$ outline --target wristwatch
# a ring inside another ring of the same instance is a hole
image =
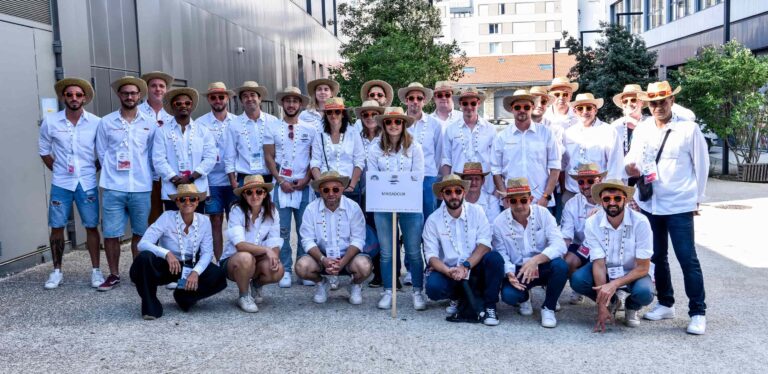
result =
[[[465,268],[469,270],[470,268],[471,270],[471,263],[467,260],[465,260],[462,264]]]
[[[191,182],[189,183],[193,183],[196,178],[195,179],[194,174],[191,174],[188,176],[188,180]]]

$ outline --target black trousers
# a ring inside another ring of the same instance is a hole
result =
[[[130,278],[135,283],[137,291],[142,300],[141,311],[143,315],[148,315],[158,318],[163,315],[163,307],[156,295],[158,286],[178,281],[181,274],[171,274],[166,260],[157,256],[153,253],[148,251],[141,251],[134,261],[130,269]],[[198,279],[198,287],[196,291],[191,291],[176,289],[174,293],[174,298],[177,304],[183,311],[187,311],[198,301],[213,295],[225,289],[227,285],[225,272],[214,264],[209,264]]]

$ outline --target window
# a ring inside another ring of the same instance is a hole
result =
[[[536,42],[534,41],[522,41],[520,42],[513,42],[513,52],[518,54],[523,53],[535,53],[536,51]]]
[[[672,0],[672,19],[676,20],[691,14],[695,12],[694,6],[696,0]]]
[[[486,4],[481,4],[483,5],[478,5],[478,15],[481,16],[488,16],[488,5]]]
[[[630,19],[630,30],[633,34],[637,34],[641,33],[642,29],[642,13],[637,15],[632,15]],[[631,12],[641,13],[643,11],[642,6],[643,0],[630,0],[630,6]]]
[[[648,29],[652,29],[660,26],[666,23],[667,12],[667,8],[664,0],[648,0],[648,16],[647,21],[648,25]]]
[[[527,15],[534,14],[535,12],[535,3],[519,3],[515,4],[515,13],[518,15]]]
[[[493,42],[489,43],[489,48],[490,54],[500,54],[502,50],[502,46],[500,42]]]
[[[531,34],[536,32],[535,22],[516,22],[512,24],[513,26],[513,34],[526,34],[530,33]]]
[[[499,4],[498,5],[498,13],[499,15],[506,14],[506,11],[505,4],[503,3]]]
[[[496,34],[500,33],[500,24],[496,23],[491,23],[493,24],[489,24],[489,34]]]
[[[625,7],[624,0],[621,0],[610,6],[610,12],[612,20],[617,20],[617,14],[621,13],[625,13]],[[618,16],[618,22],[616,22],[620,25],[623,25],[625,21],[625,16]]]
[[[545,3],[545,12],[548,14],[557,12],[556,11],[556,6],[555,2],[551,2],[551,1]]]
[[[557,32],[561,31],[561,21],[546,21],[546,32]]]
[[[700,9],[702,10],[718,4],[722,2],[722,0],[698,0],[702,2],[701,3]]]
[[[476,72],[476,68],[474,67],[466,66],[463,68],[463,72],[466,73],[474,73]]]

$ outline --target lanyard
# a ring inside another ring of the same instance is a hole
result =
[[[477,140],[476,133],[479,129],[479,121],[476,125],[474,130],[470,130],[468,126],[465,125],[470,134],[469,144],[465,144],[464,135],[464,130],[460,125],[459,130],[459,134],[460,142],[462,150],[465,155],[467,159],[465,162],[469,162],[476,161],[472,158],[477,152]],[[469,150],[467,146],[467,145],[469,146]]]
[[[328,234],[328,229],[326,221],[326,217],[328,209],[324,208],[322,213],[322,222],[323,238],[326,245],[330,244]],[[338,241],[341,237],[341,233],[340,229],[341,225],[341,214],[336,214],[331,211],[331,215],[335,215],[337,217],[336,234],[336,238],[334,241],[338,247]]]
[[[181,260],[182,264],[184,264],[186,260],[185,247],[185,239],[183,233],[185,225],[181,217],[181,213],[177,211],[176,218],[176,227],[177,237]],[[199,222],[194,216],[192,225],[193,233],[193,239],[192,244],[193,246],[198,243],[199,235]],[[193,258],[194,256],[194,249],[191,249],[190,253],[190,257]]]
[[[392,157],[391,153],[387,152],[384,157],[386,162],[386,170],[389,171],[396,172],[403,171],[404,169],[404,161],[403,161],[405,157],[402,156],[402,153],[406,150],[402,149],[400,150],[402,151],[395,153],[395,157],[396,161],[395,164],[396,170],[391,170],[390,163],[391,155]]]
[[[296,136],[298,132],[298,125],[294,125],[294,135],[293,139],[287,138],[285,136],[285,130],[287,126],[281,126],[280,139],[281,140],[280,145],[282,156],[280,163],[285,167],[292,168],[296,155]],[[287,160],[287,150],[286,148],[289,141],[291,144],[291,156],[290,160]],[[288,124],[284,122],[284,124]]]
[[[245,135],[248,152],[248,157],[251,157],[252,153],[252,147],[253,149],[252,143],[249,132],[247,127],[249,122],[253,122],[255,128],[258,128],[258,133],[259,137],[258,138],[259,144],[263,144],[263,134],[264,126],[258,126],[258,122],[248,119],[244,124],[243,129],[243,134]]]
[[[468,224],[464,224],[464,232],[463,243],[457,243],[453,230],[453,226],[450,221],[448,212],[446,207],[443,211],[443,215],[445,227],[447,227],[449,232],[449,237],[452,247],[459,257],[462,255],[461,246],[465,247],[469,249],[469,253],[471,253],[471,248],[467,245],[468,239]],[[457,225],[461,226],[462,223],[460,217],[455,219]],[[462,212],[466,213],[466,206],[462,203]]]
[[[520,253],[521,257],[528,257],[524,255],[533,253],[538,250],[536,242],[535,233],[537,229],[536,224],[535,226],[536,220],[535,214],[533,208],[531,208],[531,212],[529,216],[528,222],[528,226],[523,228],[523,234],[521,239],[523,242],[524,247],[521,251],[517,240],[513,239],[514,246],[516,251]],[[514,232],[514,220],[511,209],[510,213],[507,217],[508,224],[511,232]],[[526,232],[530,233],[530,240],[529,242],[532,249],[529,251],[523,251],[526,249],[525,244]]]
[[[191,163],[193,158],[192,156],[192,152],[194,136],[194,128],[193,126],[194,122],[189,122],[187,131],[188,133],[187,157],[184,161],[190,162],[186,165],[189,169],[192,167]],[[177,165],[181,165],[182,158],[183,154],[183,149],[180,149],[177,140],[178,140],[174,129],[171,129],[171,136],[173,143],[175,153],[177,157]],[[183,141],[184,135],[182,132],[181,140]],[[180,132],[181,130],[181,125],[178,125]]]
[[[345,133],[340,133],[340,140],[338,144],[333,144],[330,134],[324,132],[323,135],[322,133],[323,138],[327,137],[329,146],[327,147],[331,148],[331,151],[335,152],[336,164],[336,169],[331,169],[328,163],[327,158],[327,150],[324,149],[325,159],[328,170],[335,170],[340,171],[340,165],[341,161],[340,159],[344,143]]]

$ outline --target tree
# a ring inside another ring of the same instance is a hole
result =
[[[388,82],[396,89],[415,81],[422,83],[426,87],[432,87],[437,80],[457,80],[462,76],[466,58],[455,40],[450,44],[436,43],[435,39],[441,34],[441,24],[438,10],[427,1],[417,0],[360,0],[356,6],[346,3],[340,5],[338,10],[341,20],[341,30],[349,40],[342,44],[339,52],[344,63],[329,69],[333,78],[340,83],[341,93],[348,105],[356,106],[360,104],[359,90],[364,82],[373,79],[380,79]]]
[[[750,50],[734,40],[724,45],[707,47],[701,50],[697,57],[688,60],[683,68],[672,74],[672,80],[684,88],[679,96],[680,102],[694,111],[704,127],[726,141],[736,157],[737,164],[754,163],[759,160],[766,132],[766,123],[768,119],[768,97],[759,91],[768,84],[768,58],[754,56]]]
[[[614,95],[622,91],[625,84],[638,84],[644,88],[654,79],[649,76],[656,62],[657,53],[653,51],[648,51],[644,41],[641,37],[626,30],[624,26],[601,23],[602,32],[596,48],[588,47],[583,48],[579,40],[565,32],[563,34],[570,55],[575,55],[577,63],[573,66],[568,76],[580,84],[579,92],[590,92],[598,98],[604,98],[606,103],[599,112],[600,118],[607,121],[623,116],[621,109],[615,106],[611,100]]]

